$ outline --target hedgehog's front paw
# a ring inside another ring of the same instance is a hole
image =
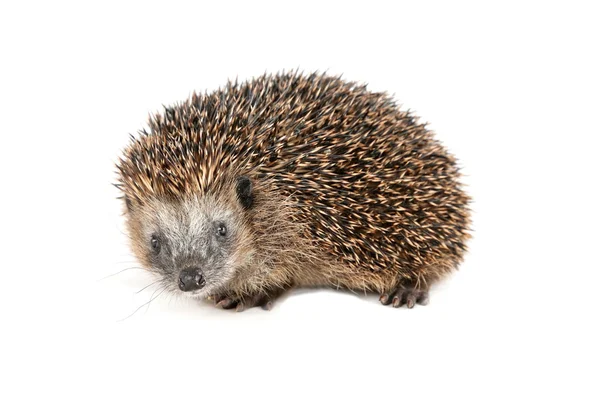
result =
[[[223,294],[219,295],[215,295],[211,297],[213,301],[215,306],[218,307],[225,309],[231,309],[237,306],[241,299],[235,296],[231,295],[228,295]]]
[[[401,307],[404,303],[409,308],[413,308],[415,304],[426,305],[429,299],[428,289],[419,289],[412,287],[399,286],[389,292],[382,294],[379,301],[384,305],[388,305],[390,304],[395,308]]]
[[[224,309],[234,309],[238,312],[254,307],[260,307],[265,310],[272,310],[274,300],[280,295],[280,292],[274,292],[272,293],[263,293],[252,296],[218,295],[214,296],[214,302],[216,307],[220,307]]]

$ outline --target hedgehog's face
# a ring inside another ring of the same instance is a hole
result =
[[[221,291],[252,255],[249,230],[247,225],[246,210],[252,204],[251,184],[247,178],[239,178],[233,189],[224,196],[220,197],[209,195],[168,202],[156,200],[150,201],[146,204],[132,205],[128,213],[128,223],[135,253],[145,266],[159,275],[166,288],[184,292],[195,297],[204,297]]]

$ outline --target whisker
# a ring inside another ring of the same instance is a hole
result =
[[[128,233],[124,231],[120,228],[118,228],[119,232],[123,235],[130,239],[131,241],[132,239],[132,238]]]
[[[142,308],[147,305],[148,305],[149,308],[150,303],[161,295],[166,289],[166,286],[164,289],[155,296],[151,296],[150,300],[138,307],[136,310],[126,317],[122,319],[117,321],[118,322],[122,322],[129,318],[135,314]],[[161,288],[159,288],[152,293],[154,294],[155,293]]]
[[[157,280],[147,285],[141,289],[136,292],[135,294],[139,294],[140,293],[149,287],[155,285],[155,284],[160,282],[162,280]]]
[[[166,285],[161,292],[160,292],[147,303],[147,307],[144,313],[146,313],[148,310],[151,302],[157,298],[164,293],[167,288]]]
[[[122,270],[112,274],[106,276],[96,281],[99,282],[110,277],[117,275],[125,271],[133,269],[145,269],[141,267],[129,267]]]

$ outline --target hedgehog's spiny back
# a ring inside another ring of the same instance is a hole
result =
[[[133,143],[120,165],[123,188],[127,197],[140,201],[149,196],[181,197],[186,194],[217,190],[222,178],[243,174],[258,178],[272,178],[283,194],[293,196],[297,207],[297,220],[310,221],[310,236],[351,267],[376,271],[392,268],[412,279],[443,272],[453,267],[462,257],[469,221],[466,197],[460,187],[454,160],[410,114],[398,110],[393,101],[383,94],[368,92],[365,87],[323,75],[283,74],[264,76],[246,83],[230,83],[223,89],[207,95],[195,95],[189,100],[152,117],[149,132]],[[439,264],[433,271],[426,271],[431,262]]]

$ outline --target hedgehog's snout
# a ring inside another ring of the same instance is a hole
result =
[[[184,269],[180,272],[178,285],[181,290],[185,292],[202,289],[205,285],[205,280],[202,274],[200,269],[192,267]]]

